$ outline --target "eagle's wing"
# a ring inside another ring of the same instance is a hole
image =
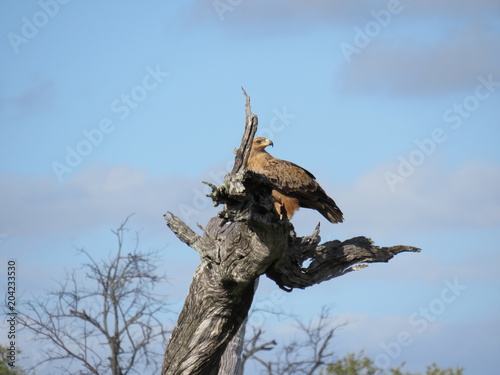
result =
[[[291,162],[273,158],[272,160],[268,160],[263,169],[262,173],[268,178],[278,192],[286,196],[292,197],[297,199],[301,207],[315,209],[331,222],[334,223],[343,221],[343,214],[332,198],[330,198],[316,181],[314,175],[305,169]]]

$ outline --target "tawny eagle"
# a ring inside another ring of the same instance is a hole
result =
[[[317,182],[314,175],[305,169],[291,162],[275,158],[264,149],[268,146],[273,146],[273,142],[267,138],[261,137],[256,137],[253,142],[251,151],[248,161],[248,169],[252,170],[267,177],[273,186],[272,195],[274,206],[281,218],[291,219],[294,213],[301,207],[315,209],[331,222],[334,223],[343,222],[343,214],[336,204],[333,199],[329,197]]]

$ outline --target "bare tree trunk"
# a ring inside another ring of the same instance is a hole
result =
[[[243,375],[243,363],[242,356],[244,341],[246,330],[246,326],[248,319],[245,319],[242,323],[239,329],[228,344],[221,358],[220,365],[218,371],[218,375],[224,375],[228,374],[237,375]]]
[[[225,375],[229,374],[236,375],[243,375],[244,366],[243,353],[245,335],[246,331],[246,325],[248,320],[248,316],[242,323],[239,329],[228,344],[225,350],[220,362],[220,366],[218,371],[218,375]],[[254,285],[254,292],[258,289],[259,279],[257,279]]]
[[[224,204],[224,209],[208,223],[202,236],[196,233],[177,217],[170,213],[165,216],[167,224],[180,240],[200,253],[201,263],[196,270],[184,306],[166,349],[161,375],[216,375],[219,370],[221,358],[227,346],[247,317],[254,295],[254,284],[260,275],[265,274],[287,292],[295,288],[303,288],[344,274],[363,267],[368,262],[386,262],[399,252],[420,250],[409,246],[398,246],[386,248],[375,247],[369,239],[358,237],[344,242],[332,241],[319,245],[319,225],[311,236],[301,238],[296,236],[289,220],[280,220],[273,206],[271,198],[271,187],[266,178],[246,169],[248,157],[257,126],[257,117],[251,113],[249,98],[246,94],[246,126],[241,145],[237,151],[234,168],[220,187],[212,186],[211,197],[215,204]]]

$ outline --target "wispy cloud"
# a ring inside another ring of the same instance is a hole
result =
[[[358,22],[366,22],[371,16],[370,12],[386,8],[388,5],[386,1],[354,2],[319,0],[308,1],[304,0],[281,1],[277,0],[234,1],[222,0],[203,1],[196,0],[187,9],[187,18],[191,23],[200,25],[206,22],[223,22],[239,30],[253,28],[255,32],[264,29],[277,34],[295,33],[297,28],[314,27],[323,24],[334,26],[339,26],[351,25]],[[406,10],[401,16],[415,21],[415,17],[441,17],[445,20],[456,19],[460,20],[476,18],[478,16],[488,16],[500,12],[500,4],[494,0],[480,0],[476,2],[445,0],[438,3],[428,0],[413,2],[409,0],[400,0],[396,6],[403,6]],[[290,28],[282,28],[285,23]]]
[[[191,27],[205,28],[209,24],[215,24],[226,33],[262,38],[272,36],[293,36],[322,27],[333,29],[330,44],[324,45],[325,39],[318,39],[318,47],[330,49],[344,60],[346,56],[345,45],[350,44],[357,52],[348,52],[348,58],[337,68],[335,80],[340,83],[346,92],[369,92],[380,91],[395,95],[446,93],[452,91],[470,89],[479,74],[491,74],[495,77],[500,76],[500,59],[497,53],[500,37],[496,15],[500,14],[499,1],[481,0],[477,2],[444,0],[437,3],[429,0],[419,1],[402,0],[388,3],[384,1],[366,2],[354,2],[317,0],[313,1],[297,0],[288,1],[264,0],[234,2],[225,0],[196,1],[186,8],[186,17]],[[368,34],[361,46],[356,44],[359,32]]]
[[[56,96],[56,88],[54,82],[49,79],[35,76],[31,81],[29,86],[17,93],[4,93],[0,99],[0,108],[1,108],[8,113],[15,115],[23,114],[24,115],[30,115],[46,108],[52,104]]]
[[[62,184],[58,183],[50,176],[32,176],[28,177],[5,174],[1,177],[0,192],[2,199],[0,203],[0,229],[11,236],[41,234],[47,235],[61,233],[85,233],[89,230],[104,225],[112,227],[132,213],[136,213],[149,222],[154,221],[163,222],[162,214],[168,210],[175,211],[180,202],[189,202],[192,197],[192,188],[200,182],[181,176],[167,176],[153,175],[144,170],[125,165],[116,166],[91,166],[74,175]]]
[[[432,0],[421,0],[416,2],[412,2],[411,8],[415,15],[420,16],[442,16],[470,18],[476,17],[479,15],[489,15],[500,14],[500,3],[495,0],[480,0],[472,2],[467,0],[443,0],[438,3]]]
[[[394,192],[390,190],[383,176],[383,170],[375,170],[362,176],[355,184],[338,191],[338,202],[345,212],[346,222],[341,225],[351,226],[379,233],[406,231],[456,230],[462,228],[476,228],[491,229],[500,225],[500,165],[480,162],[470,162],[453,171],[447,171],[435,165],[425,165]]]
[[[187,9],[187,17],[188,21],[199,25],[208,22],[221,22],[225,25],[238,28],[239,30],[254,28],[257,33],[261,30],[271,30],[275,33],[286,33],[293,32],[297,28],[314,26],[318,21],[327,22],[333,18],[344,19],[350,19],[355,16],[358,11],[348,3],[338,0],[331,1],[321,0],[306,1],[300,0],[294,0],[285,2],[279,1],[266,1],[262,0],[233,2],[216,0],[214,1],[196,1]],[[278,25],[288,24],[294,27],[291,29],[277,28]]]
[[[384,91],[391,94],[410,94],[443,93],[459,90],[465,90],[473,88],[479,75],[492,74],[495,78],[500,77],[500,58],[496,51],[500,41],[500,33],[483,24],[475,23],[458,30],[450,30],[437,40],[431,42],[412,37],[402,39],[398,37],[386,38],[376,40],[358,56],[353,55],[350,63],[345,63],[338,71],[338,78],[342,85],[344,90],[350,92],[365,92]]]

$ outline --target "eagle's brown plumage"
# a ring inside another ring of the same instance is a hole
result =
[[[248,161],[248,168],[267,177],[272,184],[274,189],[272,195],[275,207],[281,218],[285,217],[290,219],[299,207],[315,209],[331,222],[335,223],[343,221],[343,214],[334,201],[330,198],[316,181],[313,174],[301,167],[291,162],[275,158],[268,153],[265,149],[268,145],[273,145],[272,141],[263,137],[258,137],[254,139],[251,152]]]

